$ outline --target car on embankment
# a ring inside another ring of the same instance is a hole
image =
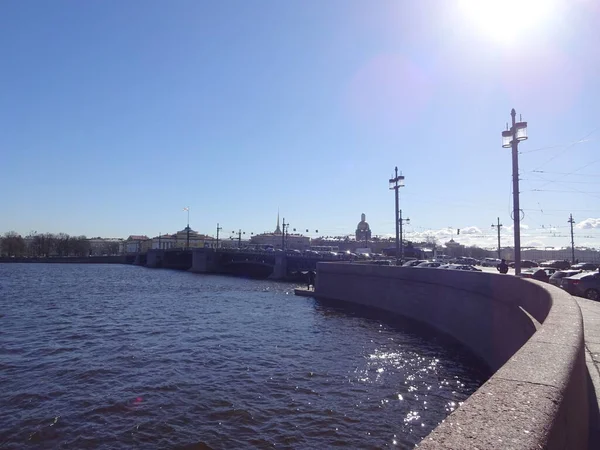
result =
[[[534,268],[539,267],[538,263],[528,260],[522,260],[521,263],[521,267],[522,269],[529,268]],[[514,268],[515,266],[515,262],[512,262],[508,264],[510,268]]]
[[[574,270],[568,269],[570,270],[557,270],[551,275],[549,279],[549,283],[559,287],[561,286],[561,281],[563,278],[572,276],[577,274],[581,272],[580,270]]]
[[[562,278],[560,286],[572,295],[574,295],[586,298],[590,300],[600,301],[600,272],[593,272],[587,271],[568,277]]]
[[[482,270],[470,265],[462,264],[446,264],[438,267],[438,269],[445,270],[456,270],[467,271],[482,272]]]
[[[420,268],[436,268],[441,266],[442,264],[441,262],[431,261],[424,261],[415,266],[415,267]]]
[[[539,265],[542,267],[548,267],[555,268],[561,270],[566,270],[570,268],[570,264],[568,261],[564,260],[552,260],[544,262],[543,262]]]
[[[479,264],[480,265],[484,267],[496,267],[501,261],[500,259],[492,258],[485,258],[481,260]]]
[[[593,263],[578,263],[571,266],[571,269],[585,271],[593,271],[598,269],[598,265]]]
[[[534,268],[532,269],[528,269],[521,272],[520,276],[523,278],[528,278],[535,279],[540,281],[549,282],[550,275],[552,275],[548,272],[554,269],[545,268],[547,269],[539,268]]]
[[[415,267],[420,264],[424,262],[427,262],[427,260],[421,260],[415,259],[413,260],[409,260],[403,263],[402,266],[403,267]]]

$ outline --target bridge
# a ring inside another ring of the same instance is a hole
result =
[[[303,281],[308,270],[316,270],[317,262],[328,261],[337,261],[341,259],[332,255],[303,255],[295,253],[277,252],[231,249],[219,249],[200,248],[187,250],[182,249],[160,250],[156,249],[148,251],[144,256],[137,259],[137,264],[155,268],[163,268],[181,270],[187,270],[199,273],[210,273],[229,274],[259,278],[265,278]]]

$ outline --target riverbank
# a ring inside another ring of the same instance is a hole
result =
[[[115,256],[100,256],[78,257],[21,257],[17,258],[13,257],[0,257],[0,263],[73,263],[80,264],[84,263],[97,264],[122,264],[126,263],[125,257],[121,255]]]

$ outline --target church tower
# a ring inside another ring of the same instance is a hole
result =
[[[278,209],[277,218],[277,222],[276,231],[275,229],[274,234],[282,234],[280,227],[280,220],[279,215],[279,211]]]

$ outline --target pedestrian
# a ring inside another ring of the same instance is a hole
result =
[[[310,286],[312,286],[313,291],[315,287],[315,272],[311,270],[310,272],[309,270],[309,289],[310,291]]]
[[[502,259],[500,263],[496,267],[499,272],[503,274],[509,273],[508,272],[508,270],[509,268],[504,259]]]

